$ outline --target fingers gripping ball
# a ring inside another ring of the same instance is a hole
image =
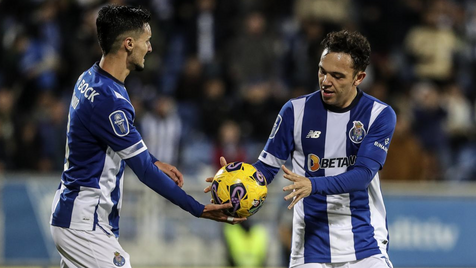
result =
[[[220,169],[218,171],[214,177],[211,188],[211,193],[214,203],[221,204],[231,202],[233,206],[226,212],[229,216],[238,217],[249,217],[256,213],[261,207],[267,196],[267,183],[264,176],[250,164],[239,162],[234,162],[228,164]]]

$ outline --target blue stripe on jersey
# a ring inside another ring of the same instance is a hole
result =
[[[363,191],[358,191],[350,193],[351,207],[352,215],[352,231],[354,235],[354,247],[357,260],[358,259],[362,259],[372,255],[381,253],[378,246],[377,242],[374,237],[374,230],[370,222],[371,215],[370,214],[369,201],[369,197],[368,190]]]
[[[70,226],[73,208],[74,202],[77,197],[79,193],[79,190],[72,190],[65,188],[60,197],[58,203],[52,216],[52,220],[58,224],[63,227],[68,227]]]
[[[328,219],[326,196],[318,194],[314,194],[303,199],[305,218],[304,216],[305,226],[304,257],[305,263],[318,262],[326,263],[331,261],[331,254],[329,245],[330,243]]]
[[[369,256],[369,251],[377,251],[373,254],[379,254],[378,246],[374,238],[374,230],[370,223],[370,216],[368,190],[349,193],[350,204],[350,208],[352,215],[352,229],[354,241],[354,246],[356,258],[359,259]],[[347,155],[356,155],[361,145],[361,141],[359,141],[356,134],[359,128],[363,129],[364,135],[369,132],[369,124],[370,114],[372,110],[371,106],[373,102],[366,98],[361,98],[359,105],[363,107],[363,109],[356,109],[349,111],[351,112],[350,119],[347,125],[347,131],[348,135],[347,144]],[[352,169],[351,166],[348,170]]]
[[[368,189],[361,191],[357,191],[349,193],[350,203],[350,207],[352,215],[352,230],[354,237],[354,246],[356,258],[361,259],[374,254],[380,254],[377,242],[374,237],[374,230],[370,222],[370,213]],[[361,142],[353,142],[351,137],[360,123],[367,134],[369,130],[369,121],[372,110],[373,101],[372,101],[367,98],[361,98],[359,104],[364,108],[351,110],[351,115],[347,127],[347,132],[349,136],[347,140],[347,155],[356,155],[361,145]],[[347,169],[352,170],[352,166]]]
[[[95,207],[94,213],[93,228],[92,230],[95,231],[96,229],[96,227],[99,223],[98,215],[97,211],[99,207],[99,201],[98,199],[98,203]]]
[[[305,153],[306,160],[305,158],[304,168],[306,172],[306,177],[312,177],[325,176],[325,171],[320,166],[318,155],[324,155],[325,147],[325,143],[321,141],[326,138],[325,134],[327,130],[327,116],[323,116],[317,117],[316,115],[325,111],[319,94],[314,94],[309,97],[306,102],[304,112],[301,137],[302,147]],[[312,124],[307,123],[312,121]]]
[[[123,161],[122,160],[120,169],[117,175],[116,176],[116,183],[115,188],[111,193],[111,199],[113,203],[113,206],[109,215],[109,223],[111,227],[112,225],[112,231],[115,235],[117,238],[119,235],[119,221],[120,217],[118,208],[117,208],[121,195],[120,188],[121,178],[123,175],[124,170],[125,166],[125,162]]]
[[[305,240],[304,253],[305,263],[316,261],[323,262],[330,262],[330,247],[328,246],[330,242],[328,221],[326,196],[317,194],[305,198],[303,205],[305,215],[304,219],[305,225]],[[315,116],[324,110],[322,102],[319,94],[313,94],[307,99],[304,110],[301,138],[302,147],[306,158],[304,162],[305,177],[317,177],[325,175],[325,170],[320,168],[319,158],[318,155],[324,155],[325,148],[325,143],[321,142],[325,137],[327,125],[327,117],[319,117]],[[311,125],[306,122],[313,122]]]

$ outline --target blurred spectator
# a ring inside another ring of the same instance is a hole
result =
[[[474,145],[474,140],[476,127],[473,115],[473,107],[471,103],[464,95],[460,87],[457,84],[453,83],[446,87],[443,95],[444,101],[443,103],[448,113],[446,124],[446,128],[448,132],[450,142],[451,154],[451,161],[450,166],[451,173],[447,173],[447,178],[454,180],[468,180],[469,167],[467,163],[476,158],[476,148]],[[476,168],[474,168],[472,173],[476,174]],[[454,170],[458,168],[460,172]]]
[[[5,140],[3,136],[2,125],[1,121],[0,124],[0,174],[3,174],[4,170],[5,171],[7,164],[8,158],[6,150],[6,145]]]
[[[174,96],[181,122],[182,147],[187,153],[182,158],[183,163],[210,165],[213,146],[221,125],[231,118],[240,125],[242,144],[250,156],[254,150],[260,150],[274,121],[274,115],[288,97],[302,95],[316,90],[321,38],[331,29],[357,29],[368,37],[374,51],[366,80],[361,89],[384,100],[400,110],[403,126],[409,119],[412,126],[407,136],[415,136],[424,152],[423,177],[433,179],[447,175],[448,179],[466,180],[475,178],[472,160],[476,154],[474,148],[476,81],[476,4],[470,0],[398,0],[389,5],[383,0],[283,0],[278,3],[272,0],[223,1],[219,0],[140,0],[136,2],[154,12],[152,41],[154,49],[147,59],[149,68],[140,73],[132,74],[126,84],[132,101],[137,103],[136,123],[145,127],[141,108],[160,95]],[[52,138],[66,126],[63,109],[68,105],[76,74],[88,67],[102,55],[96,40],[95,19],[99,6],[110,3],[133,3],[125,0],[62,0],[22,1],[2,0],[0,5],[0,158],[4,158],[4,169],[58,170],[63,164],[64,140]],[[414,89],[412,84],[430,80],[438,85],[436,92]],[[388,158],[404,160],[405,154],[394,148]],[[31,152],[22,163],[18,162],[26,149]],[[47,101],[42,97],[45,92],[51,93],[51,100]],[[409,146],[412,141],[401,140],[401,147]]]
[[[206,66],[218,63],[222,58],[225,46],[228,42],[229,38],[235,34],[236,29],[233,27],[236,23],[237,10],[235,6],[239,5],[234,1],[200,0],[194,1],[194,13],[186,20],[186,43],[188,55],[196,55],[202,65]]]
[[[412,128],[424,150],[423,167],[426,177],[431,180],[439,180],[444,178],[444,172],[449,165],[449,161],[450,155],[448,135],[445,125],[447,117],[447,111],[443,108],[440,94],[435,84],[427,83],[418,83],[412,90],[413,101],[412,105],[413,121]]]
[[[42,145],[37,123],[33,120],[32,116],[22,118],[19,123],[18,121],[17,128],[18,136],[16,136],[16,150],[13,158],[14,160],[14,169],[21,171],[33,171],[41,169],[40,164]]]
[[[473,138],[473,140],[465,145],[466,146],[460,149],[456,159],[455,160],[455,164],[446,170],[445,175],[449,180],[458,182],[461,181],[476,181],[476,143]]]
[[[217,170],[221,167],[219,160],[220,157],[223,156],[230,162],[242,162],[246,161],[246,152],[245,148],[242,143],[241,138],[241,133],[240,126],[236,122],[232,121],[226,121],[220,126],[219,130],[219,134],[213,149],[213,155],[212,159],[213,163],[213,167]]]
[[[81,12],[82,15],[76,25],[77,28],[74,34],[70,34],[71,42],[67,42],[64,55],[66,57],[65,61],[74,62],[73,66],[67,66],[70,76],[78,74],[87,69],[96,61],[101,58],[102,53],[99,45],[97,42],[96,31],[96,27],[95,23],[98,11],[94,6]],[[67,90],[70,92],[77,78],[78,77],[69,77],[70,81],[70,85]]]
[[[174,92],[174,95],[177,101],[179,113],[184,125],[184,133],[185,135],[194,129],[199,128],[198,122],[200,121],[200,118],[198,109],[199,105],[198,100],[200,100],[204,85],[204,80],[203,67],[197,57],[191,55],[187,60],[179,77],[177,86]]]
[[[183,102],[194,102],[198,100],[201,95],[203,91],[204,78],[203,67],[199,59],[195,56],[190,56],[187,60],[182,71],[179,77],[177,86],[175,90],[175,96],[178,101]]]
[[[272,88],[270,83],[266,81],[260,81],[255,83],[249,83],[243,86],[241,90],[241,94],[240,98],[242,101],[236,109],[241,112],[236,114],[236,117],[240,119],[240,123],[243,130],[244,137],[251,142],[265,142],[270,134],[269,129],[273,124],[276,118],[274,113],[279,113],[280,105],[272,95],[273,91],[277,90],[276,88]]]
[[[230,68],[230,75],[233,81],[237,86],[254,81],[262,80],[269,81],[277,75],[277,51],[276,44],[266,31],[267,23],[266,18],[259,11],[254,11],[247,15],[244,21],[244,29],[230,44],[228,48],[228,57]]]
[[[223,80],[219,78],[213,78],[205,82],[204,91],[201,98],[200,105],[201,118],[202,118],[200,125],[204,133],[210,138],[215,139],[221,125],[228,119],[235,117],[234,110],[234,105],[236,105],[233,101],[227,94],[226,86]]]
[[[29,25],[25,32],[21,33],[19,37],[21,39],[20,43],[22,44],[21,49],[22,47],[20,58],[20,69],[25,78],[30,82],[29,85],[36,88],[39,90],[50,90],[54,88],[56,84],[56,69],[58,66],[58,51],[50,44],[40,37],[40,30],[38,25]]]
[[[318,68],[322,50],[320,43],[324,37],[325,31],[325,27],[317,20],[305,20],[300,22],[300,27],[297,33],[290,37],[289,44],[286,46],[284,63],[283,69],[286,82],[291,87],[303,87],[309,93],[315,90],[318,82],[317,79]]]
[[[297,18],[301,20],[310,19],[316,19],[322,22],[332,24],[338,25],[340,27],[350,22],[351,20],[351,0],[296,0],[294,9]]]
[[[65,104],[50,94],[44,94],[40,96],[39,106],[36,111],[37,115],[40,116],[38,123],[38,129],[41,141],[41,147],[40,170],[44,172],[58,171],[62,171],[64,167],[65,152],[67,124],[67,108]]]
[[[412,27],[405,38],[406,51],[412,60],[412,67],[415,77],[420,80],[429,79],[435,82],[446,82],[454,76],[454,56],[458,49],[458,41],[450,20],[446,14],[447,8],[451,7],[445,0],[429,1],[429,8],[424,10],[422,14],[422,20],[421,24]]]
[[[147,146],[149,151],[159,160],[174,165],[178,165],[179,154],[180,142],[182,134],[182,123],[176,109],[174,100],[172,98],[165,96],[161,96],[154,100],[153,103],[152,111],[145,114],[142,120],[141,128],[144,141]]]
[[[16,132],[14,118],[14,109],[15,99],[14,95],[13,90],[5,88],[0,89],[0,142],[2,145],[1,153],[2,155],[2,160],[0,160],[3,164],[3,168],[7,169],[11,169],[13,166],[13,161],[14,155],[17,151],[15,139]]]
[[[397,109],[395,109],[397,116],[397,122],[391,145],[391,150],[389,150],[384,168],[380,172],[381,180],[400,181],[418,181],[426,179],[425,176],[425,171],[421,166],[422,161],[425,159],[424,153],[418,140],[411,128],[411,121],[407,114],[401,112]]]
[[[256,223],[251,220],[247,220],[240,224],[234,225],[224,225],[224,232],[225,242],[227,247],[228,263],[230,267],[266,267],[266,259],[268,252],[268,236],[266,227]]]
[[[475,122],[473,116],[473,108],[471,102],[464,96],[460,87],[457,84],[453,83],[446,86],[442,96],[443,100],[443,104],[447,113],[446,128],[448,132],[451,143],[451,147],[454,151],[453,156],[457,156],[457,151],[462,147],[473,137],[475,128]]]

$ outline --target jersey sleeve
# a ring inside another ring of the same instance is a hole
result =
[[[291,153],[294,149],[294,139],[293,135],[294,123],[294,109],[291,101],[288,101],[282,108],[277,117],[272,129],[271,133],[265,146],[259,157],[259,161],[265,164],[272,169],[279,169],[281,165],[285,163]],[[277,172],[267,172],[264,170],[260,170],[265,176],[268,183],[271,183],[276,173]],[[265,165],[257,165],[257,167],[265,167]]]
[[[127,165],[132,169],[139,179],[143,183],[156,192],[184,210],[197,217],[201,216],[205,207],[175,184],[171,179],[156,166],[148,151],[146,151],[126,160]]]
[[[396,114],[390,106],[387,106],[377,117],[373,123],[370,127],[366,136],[362,142],[357,155],[357,158],[362,157],[368,158],[374,160],[380,164],[380,169],[382,168],[385,162],[389,146],[395,129],[396,121]]]
[[[135,127],[133,123],[133,109],[131,104],[124,100],[118,98],[115,102],[112,97],[96,108],[98,110],[94,112],[91,119],[90,130],[93,134],[114,150],[129,165],[141,182],[173,203],[197,217],[201,216],[204,206],[187,194],[179,187],[164,173],[154,165],[156,158],[150,154],[140,134]]]
[[[388,149],[392,138],[396,123],[396,116],[394,111],[388,105],[377,117],[371,126],[358,151],[355,165],[345,172],[335,176],[317,177],[313,177],[309,178],[312,184],[312,194],[336,194],[347,193],[366,189],[378,171],[382,168],[386,158]]]
[[[361,157],[356,160],[355,166],[350,170],[335,176],[315,177],[311,177],[309,178],[312,184],[312,195],[317,193],[326,195],[347,193],[366,189],[379,169],[379,163],[378,163],[372,159]]]
[[[133,110],[132,105],[125,100],[112,97],[101,102],[101,104],[96,106],[90,120],[90,130],[98,139],[102,141],[110,147],[116,152],[123,152],[119,154],[123,159],[130,158],[146,150],[146,147],[142,140],[142,138],[133,123]]]

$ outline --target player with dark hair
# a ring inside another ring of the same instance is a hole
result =
[[[387,254],[388,240],[388,232],[386,224],[386,212],[381,192],[378,171],[383,167],[396,123],[396,114],[390,106],[361,91],[358,87],[366,76],[365,70],[370,61],[370,45],[364,36],[355,32],[341,31],[329,33],[322,43],[324,48],[319,65],[319,91],[290,100],[282,108],[277,118],[266,145],[254,166],[263,173],[269,184],[282,167],[285,178],[293,183],[284,187],[283,191],[291,191],[284,199],[292,201],[288,208],[294,208],[292,244],[290,267],[322,268],[333,267],[366,268],[391,268],[392,266]],[[292,162],[292,172],[283,165],[290,155]],[[222,165],[227,162],[222,156]]]
[[[131,71],[144,69],[145,55],[152,51],[151,42],[150,15],[148,11],[138,8],[112,5],[101,8],[96,22],[99,42],[103,53],[102,59],[80,76],[76,83],[70,104],[67,128],[67,137],[64,169],[59,187],[53,201],[51,221],[51,230],[54,241],[61,256],[61,267],[131,267],[129,256],[122,248],[117,239],[119,235],[119,217],[122,204],[123,182],[125,163],[129,166],[143,183],[178,206],[195,216],[224,222],[235,223],[243,222],[244,218],[229,219],[222,211],[233,206],[229,204],[219,205],[214,204],[202,205],[180,188],[183,184],[183,175],[174,166],[161,162],[150,154],[134,124],[135,112],[123,82]]]

